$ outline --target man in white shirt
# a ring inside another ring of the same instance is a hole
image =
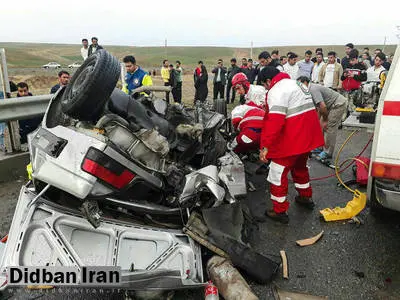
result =
[[[330,63],[328,60],[328,63],[326,67],[326,71],[325,76],[323,80],[323,84],[324,86],[329,88],[333,86],[334,73],[335,65],[336,64]]]
[[[335,90],[341,89],[342,86],[341,77],[343,73],[343,69],[341,65],[341,64],[336,61],[336,54],[333,50],[328,53],[328,63],[322,66],[320,71],[319,74],[319,82],[325,86],[326,87],[331,88]]]
[[[311,81],[315,83],[318,83],[319,81],[319,73],[321,69],[325,64],[323,60],[323,55],[322,53],[318,53],[316,56],[316,61],[313,68],[311,77]]]
[[[82,38],[82,45],[83,47],[81,49],[81,55],[84,61],[88,56],[88,41],[85,37],[83,40]]]
[[[298,75],[299,69],[299,68],[296,62],[297,62],[298,55],[293,53],[290,53],[288,57],[288,61],[283,67],[283,72],[287,73],[290,77],[292,79],[296,80]]]
[[[380,76],[381,72],[386,70],[382,65],[385,60],[385,55],[382,53],[377,53],[374,60],[374,65],[367,69],[367,81],[381,82],[380,81]]]
[[[367,72],[367,82],[370,82],[366,84],[365,84],[363,89],[365,93],[371,93],[373,85],[377,82],[380,82],[381,80],[380,76],[382,72],[387,70],[382,66],[382,65],[386,58],[384,54],[382,53],[377,53],[374,60],[374,65],[367,69],[366,74]]]

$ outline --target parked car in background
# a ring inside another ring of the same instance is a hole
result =
[[[82,65],[81,64],[80,62],[75,62],[73,63],[68,65],[68,68],[78,68]]]
[[[61,68],[61,65],[55,62],[50,62],[42,66],[42,68],[47,69],[51,68],[55,68],[56,69]]]

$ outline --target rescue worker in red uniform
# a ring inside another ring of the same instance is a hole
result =
[[[324,140],[318,116],[310,93],[306,90],[302,90],[296,81],[289,79],[288,75],[272,67],[265,67],[259,72],[260,79],[267,91],[267,102],[269,111],[264,119],[260,144],[260,160],[265,162],[271,160],[270,168],[267,180],[270,184],[270,195],[273,206],[273,210],[267,210],[265,214],[276,221],[287,224],[289,220],[288,213],[289,203],[287,199],[288,187],[288,173],[291,172],[295,187],[299,195],[295,198],[295,202],[310,209],[314,209],[314,203],[312,199],[312,192],[307,165],[308,156],[311,150],[324,145]]]
[[[235,130],[239,132],[234,141],[230,145],[231,149],[236,153],[245,153],[251,151],[258,151],[260,144],[261,130],[265,113],[265,103],[266,91],[263,86],[250,85],[247,76],[243,73],[237,73],[232,79],[232,87],[237,91],[239,95],[243,95],[245,100],[245,104],[236,106],[232,111],[232,124]]]

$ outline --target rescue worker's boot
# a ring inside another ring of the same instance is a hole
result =
[[[312,198],[308,197],[298,196],[295,197],[295,202],[304,207],[312,210],[315,207],[315,203],[313,202]]]
[[[272,209],[265,211],[265,215],[272,219],[273,220],[284,224],[288,224],[289,222],[289,217],[287,213],[285,212],[281,213],[277,213]]]

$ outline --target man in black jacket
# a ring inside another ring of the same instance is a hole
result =
[[[271,66],[276,68],[280,71],[282,72],[283,71],[283,67],[280,63],[280,59],[276,60],[272,59],[272,58],[268,51],[264,51],[260,53],[258,57],[259,63],[258,67],[256,71],[257,75],[261,72],[262,69],[267,66]],[[262,84],[258,76],[257,77],[257,85],[262,85]],[[280,53],[277,51],[276,49],[277,53]]]
[[[317,56],[320,52],[321,54],[323,53],[323,49],[321,48],[316,48],[315,53],[315,57],[314,57],[310,60],[314,63],[318,62],[317,61]]]
[[[357,56],[358,54],[358,50],[354,49],[354,45],[351,43],[349,43],[345,45],[345,51],[346,55],[341,61],[341,63],[343,70],[350,67],[349,62],[349,55],[351,51],[357,51]]]
[[[180,103],[179,102],[178,98],[177,85],[177,72],[172,64],[169,64],[169,75],[170,73],[169,80],[169,87],[170,85],[172,89],[171,92],[173,96],[174,102]]]
[[[276,67],[280,65],[280,60],[279,51],[277,50],[273,50],[271,53],[272,62],[268,65]]]
[[[224,98],[224,91],[226,83],[226,75],[227,71],[226,67],[223,66],[223,60],[219,59],[217,63],[217,66],[211,71],[214,75],[213,84],[213,100],[218,99],[218,95],[219,93],[219,98],[222,99]]]
[[[20,139],[21,143],[26,143],[27,141],[27,135],[36,129],[40,124],[42,120],[42,119],[41,115],[40,117],[35,117],[28,119],[23,120],[19,120],[19,125]],[[17,84],[17,97],[23,97],[32,96],[32,93],[29,92],[29,88],[28,84],[24,82],[21,82]]]
[[[351,91],[360,88],[361,82],[366,81],[367,79],[366,67],[364,63],[358,61],[358,51],[353,50],[349,53],[348,62],[348,67],[344,71],[341,77],[342,82],[342,86],[345,91]]]
[[[253,84],[256,78],[257,74],[257,70],[253,65],[253,61],[252,59],[248,59],[248,74],[247,72],[248,82],[249,80],[250,84]]]
[[[342,87],[349,101],[348,105],[349,107],[349,111],[354,111],[355,107],[359,105],[360,98],[358,93],[353,92],[359,90],[361,86],[361,82],[366,81],[367,79],[366,67],[364,63],[358,61],[358,50],[354,49],[349,52],[348,59],[348,67],[344,71],[341,77],[342,83]]]
[[[70,74],[66,71],[63,70],[58,73],[58,79],[59,83],[53,86],[50,91],[50,94],[53,94],[57,92],[59,88],[65,86],[69,83],[70,79]]]
[[[230,62],[231,62],[231,66],[228,70],[227,77],[228,81],[227,85],[226,102],[229,103],[230,93],[232,86],[232,77],[238,73],[242,72],[241,68],[236,65],[237,61],[236,58],[232,58]],[[236,93],[235,89],[232,89],[232,94],[231,103],[233,103],[236,95]]]
[[[92,44],[89,47],[88,53],[88,57],[92,54],[98,50],[103,49],[103,47],[98,44],[98,38],[96,37],[92,37],[91,42],[92,40]]]

